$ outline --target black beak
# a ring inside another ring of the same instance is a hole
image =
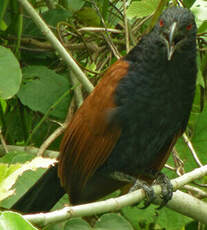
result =
[[[167,48],[167,52],[168,60],[170,61],[173,55],[175,50],[175,46],[174,39],[176,30],[177,24],[175,21],[170,27],[170,29],[166,38],[165,36],[164,39],[166,43]]]

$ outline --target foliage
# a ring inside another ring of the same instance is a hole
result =
[[[33,227],[30,223],[25,220],[24,219],[20,214],[9,211],[5,212],[2,212],[0,216],[0,229],[3,230],[23,230],[21,229],[28,230],[37,230],[37,228]]]
[[[5,154],[5,151],[1,150],[0,169],[0,193],[1,207],[8,208],[41,176],[45,169],[35,169],[44,168],[51,164],[51,160],[39,161],[35,154],[28,154],[29,150],[19,151],[17,146],[34,146],[39,148],[44,142],[64,121],[73,96],[73,92],[79,85],[73,85],[70,76],[70,71],[40,30],[18,1],[14,0],[0,1],[0,127],[2,139],[9,145],[13,146],[15,150]],[[31,0],[33,6],[68,50],[79,65],[87,74],[91,81],[95,85],[103,73],[116,59],[114,51],[111,47],[115,46],[121,56],[126,54],[126,43],[124,25],[124,17],[128,18],[129,42],[130,49],[134,46],[144,33],[150,29],[155,15],[159,16],[161,10],[172,2],[176,3],[180,1],[134,0],[126,0],[127,8],[126,15],[124,15],[123,1],[119,0],[111,1],[104,0],[100,1],[72,0],[41,1]],[[106,214],[98,216],[92,228],[85,220],[76,219],[46,227],[45,229],[113,229],[127,230],[138,229],[168,229],[172,230],[189,229],[199,224],[190,219],[165,208],[159,211],[152,205],[144,211],[136,207],[126,207],[118,214]],[[207,122],[206,89],[207,67],[207,32],[206,1],[198,0],[184,0],[179,2],[194,12],[198,28],[198,66],[199,70],[196,93],[191,116],[186,133],[192,143],[199,158],[203,164],[207,164],[206,152],[207,146]],[[175,168],[180,174],[194,169],[197,165],[188,147],[181,137],[176,145],[177,155],[169,159],[168,164]],[[0,218],[0,229],[35,229],[18,214],[11,212],[2,212]],[[58,150],[61,137],[57,137],[50,145],[50,149]],[[106,27],[112,29],[108,32],[99,31],[90,27]],[[175,171],[163,169],[170,178],[177,176]],[[26,171],[31,165],[35,171]],[[207,179],[203,178],[199,183],[206,183]],[[87,93],[82,89],[84,97]],[[16,182],[15,188],[11,186]],[[197,185],[200,189],[207,190]],[[59,208],[63,205],[60,201]]]

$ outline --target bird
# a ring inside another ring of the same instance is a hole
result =
[[[50,167],[42,177],[13,205],[12,209],[28,213],[49,211],[66,192],[72,205],[82,204],[94,201],[116,190],[133,184],[125,178],[137,178],[145,181],[150,186],[162,170],[178,138],[182,135],[186,128],[192,107],[195,90],[197,70],[196,59],[196,34],[197,30],[194,16],[188,9],[177,6],[173,6],[164,10],[154,27],[148,34],[144,35],[136,46],[130,50],[128,54],[111,65],[95,88],[76,112],[66,130],[60,145],[60,154],[58,158],[58,163]]]

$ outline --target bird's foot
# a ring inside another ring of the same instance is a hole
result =
[[[139,209],[144,209],[148,207],[152,202],[155,198],[155,194],[153,188],[149,185],[143,181],[139,179],[137,179],[134,184],[130,189],[129,192],[132,192],[138,189],[142,189],[144,190],[146,194],[146,198],[147,198],[144,203],[144,206]]]
[[[173,187],[168,177],[164,174],[160,172],[157,172],[155,183],[160,185],[162,189],[162,191],[160,195],[160,196],[162,200],[161,204],[160,205],[157,209],[160,209],[165,206],[168,202],[168,201],[172,199],[173,193]]]

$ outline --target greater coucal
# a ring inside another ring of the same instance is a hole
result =
[[[25,212],[48,211],[66,191],[72,204],[89,202],[101,197],[123,186],[127,183],[114,177],[117,172],[138,178],[144,178],[149,182],[162,169],[177,139],[185,131],[188,121],[194,96],[197,69],[196,64],[196,26],[193,14],[188,9],[177,7],[171,7],[164,11],[157,23],[150,33],[144,36],[139,43],[123,58],[114,63],[106,72],[94,90],[86,99],[80,109],[76,112],[63,137],[60,149],[59,164],[48,169],[40,179],[12,208]]]

